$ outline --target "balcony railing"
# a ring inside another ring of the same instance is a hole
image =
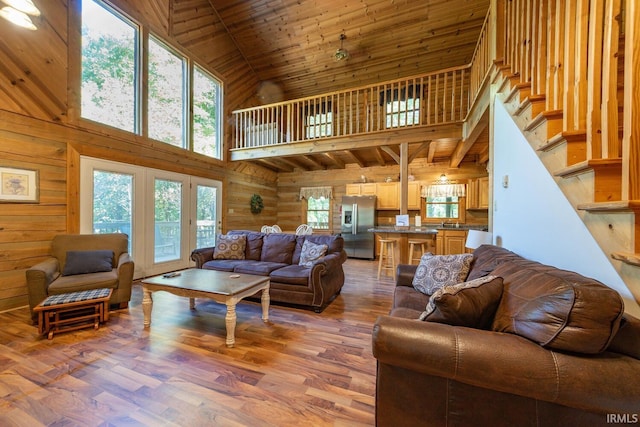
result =
[[[469,80],[469,65],[468,65],[363,87],[235,111],[235,135],[233,149],[243,149],[301,142],[336,137],[343,137],[411,127],[459,123],[465,119],[470,103]]]

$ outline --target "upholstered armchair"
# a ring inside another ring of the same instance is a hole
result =
[[[111,234],[67,234],[54,236],[51,247],[51,256],[30,268],[26,271],[29,305],[33,319],[35,319],[33,308],[41,302],[48,296],[91,289],[106,288],[113,288],[110,305],[118,304],[122,309],[127,306],[130,299],[133,279],[134,263],[128,252],[128,235],[120,233]]]

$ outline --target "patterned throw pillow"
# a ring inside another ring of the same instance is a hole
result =
[[[503,289],[503,278],[496,276],[486,276],[477,279],[441,288],[435,291],[431,296],[425,310],[419,318],[421,320],[443,323],[455,326],[462,326],[488,330],[491,326],[493,319],[501,298]]]
[[[453,285],[464,282],[469,272],[473,258],[473,254],[439,255],[435,255],[427,253],[422,256],[414,277],[412,283],[415,289],[427,295],[432,295],[436,290],[448,285]]]
[[[312,266],[314,262],[324,256],[328,248],[328,246],[324,244],[316,244],[309,241],[305,240],[302,248],[300,256],[299,265],[310,267]]]
[[[231,234],[227,235],[218,235],[216,245],[214,251],[213,259],[229,259],[240,260],[245,259],[246,236],[238,234]]]

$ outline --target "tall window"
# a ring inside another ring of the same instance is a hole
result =
[[[218,112],[221,105],[221,92],[219,83],[201,68],[196,66],[194,67],[193,82],[193,151],[213,157],[217,158],[221,158],[220,143],[219,116]]]
[[[149,36],[147,52],[140,49],[141,28],[130,19],[97,0],[82,0],[82,46],[81,117],[140,135],[145,131],[141,128],[141,118],[147,115],[148,137],[179,147],[220,159],[222,155],[221,136],[222,86],[220,82],[156,36]],[[145,112],[139,95],[143,92],[141,85],[143,81],[147,82],[147,109]],[[142,67],[147,54],[148,74],[144,79]]]
[[[184,123],[185,115],[184,88],[183,83],[186,79],[186,60],[172,52],[163,44],[154,37],[149,37],[149,68],[148,109],[149,137],[176,146],[185,148],[185,138]]]
[[[122,16],[100,3],[88,0],[84,0],[82,6],[82,56],[81,71],[82,75],[81,90],[81,115],[85,118],[131,132],[137,132],[136,109],[136,99],[137,83],[136,74],[138,66],[136,50],[139,28]]]
[[[308,106],[306,110],[306,139],[330,136],[333,134],[332,124],[333,120],[333,114],[331,108],[331,102],[324,102],[320,104]]]
[[[330,207],[330,199],[323,197],[315,198],[310,196],[307,200],[307,216],[306,223],[314,229],[329,229]]]

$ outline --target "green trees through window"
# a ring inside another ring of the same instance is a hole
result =
[[[185,56],[172,49],[157,37],[150,35],[147,41],[148,51],[140,49],[141,30],[139,25],[97,0],[82,0],[82,10],[81,117],[140,135],[146,134],[151,138],[215,158],[221,158],[221,83]],[[143,112],[143,103],[139,101],[142,93],[147,93],[147,110]],[[147,116],[148,130],[142,129],[140,118]],[[147,54],[148,70],[142,70],[143,59]],[[141,86],[143,80],[147,82],[146,92]],[[146,72],[146,79],[142,78]]]

